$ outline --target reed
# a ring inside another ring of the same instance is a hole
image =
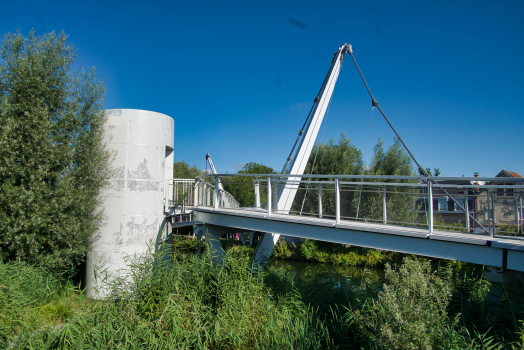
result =
[[[445,348],[475,349],[480,348],[522,348],[521,336],[524,332],[520,310],[522,300],[511,296],[508,290],[498,308],[486,307],[484,302],[489,285],[476,274],[456,274],[448,267],[439,267],[417,259],[405,260],[403,264],[389,269],[387,281],[376,282],[366,277],[366,270],[358,282],[344,283],[326,275],[314,283],[298,284],[286,270],[269,265],[266,269],[252,268],[248,253],[234,247],[226,252],[224,264],[216,265],[209,250],[199,258],[192,254],[176,255],[170,260],[160,252],[130,258],[127,276],[108,280],[109,297],[105,300],[90,300],[83,297],[82,291],[43,268],[17,262],[0,264],[0,348],[25,349],[307,349],[412,348],[420,345],[430,349]],[[406,297],[413,304],[401,303]],[[413,342],[413,336],[418,337],[419,343]],[[405,323],[398,323],[398,314]]]

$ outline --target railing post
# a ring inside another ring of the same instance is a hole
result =
[[[167,213],[168,213],[169,209],[169,203],[168,205],[169,200],[168,193],[168,179],[165,179],[165,185],[164,192],[165,197],[164,212]]]
[[[219,208],[219,200],[220,196],[219,191],[219,179],[217,175],[214,176],[215,184],[214,208],[215,210]]]
[[[322,186],[320,183],[318,186],[318,200],[319,212],[319,216],[321,219],[323,215],[322,206]]]
[[[428,192],[428,212],[429,210],[428,217],[428,227],[430,236],[433,232],[433,197],[432,188],[433,188],[431,180],[427,180]]]
[[[193,206],[197,207],[199,203],[199,196],[198,196],[200,191],[199,190],[198,186],[200,181],[199,180],[195,180],[194,187],[194,193],[193,200],[194,198]]]
[[[336,224],[340,223],[340,182],[339,178],[335,178],[336,196]]]
[[[468,192],[467,190],[463,192],[465,193],[464,200],[464,205],[466,221],[466,227],[468,234],[469,232],[470,227],[469,212],[469,203],[468,196]]]
[[[491,195],[491,199],[492,203],[491,207],[492,217],[492,229],[491,236],[494,237],[495,237],[496,230],[495,210],[495,199],[494,192],[492,192]],[[489,202],[489,199],[488,200]]]
[[[183,211],[185,214],[185,210],[187,203],[187,196],[186,183],[184,180],[182,183],[182,187],[183,203],[182,208],[183,206]]]
[[[383,204],[383,218],[384,224],[387,224],[387,197],[386,188],[385,186],[382,188],[383,192],[382,198]]]
[[[260,185],[258,180],[257,179],[254,183],[255,199],[255,206],[256,208],[260,208],[260,193],[259,189]]]
[[[517,203],[515,204],[517,207],[517,234],[521,235],[520,234],[520,222],[522,219],[522,194],[520,194],[518,200],[514,201]],[[520,209],[519,206],[519,201],[520,203]]]
[[[271,202],[272,198],[271,183],[271,177],[267,177],[267,187],[268,185],[267,192],[267,215],[270,216],[271,214],[271,207],[272,203]]]
[[[204,181],[202,184],[202,193],[201,197],[202,202],[202,206],[206,206],[207,190],[207,185]]]

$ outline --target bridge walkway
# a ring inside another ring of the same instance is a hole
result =
[[[392,225],[340,220],[338,224],[334,219],[274,213],[268,214],[267,210],[252,208],[229,208],[193,207],[194,220],[204,226],[209,231],[217,230],[223,232],[224,228],[247,231],[268,232],[290,236],[399,252],[487,265],[499,268],[520,271],[524,271],[524,240],[492,237],[487,235],[436,230],[429,234],[427,228],[417,228]]]

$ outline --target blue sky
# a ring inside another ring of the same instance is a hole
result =
[[[98,76],[107,87],[105,107],[143,109],[167,114],[175,119],[175,158],[204,169],[206,152],[210,153],[219,172],[235,172],[247,162],[254,161],[281,169],[328,69],[334,52],[345,42],[352,44],[355,56],[377,101],[422,165],[440,168],[444,176],[471,176],[476,170],[484,176],[493,176],[503,169],[524,173],[524,104],[524,1],[179,1],[29,1],[19,2],[2,0],[0,4],[0,32],[4,34],[19,29],[26,35],[32,26],[39,33],[64,30],[78,50],[77,64],[83,67],[95,66]],[[332,137],[337,141],[343,130],[357,147],[365,151],[371,114],[371,102],[349,55],[343,65],[327,119],[322,143]],[[389,146],[393,140],[393,134],[376,109],[373,115],[367,162],[379,137]]]

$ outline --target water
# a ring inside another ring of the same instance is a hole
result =
[[[287,270],[297,285],[305,289],[322,287],[331,288],[337,288],[346,287],[354,291],[370,283],[378,285],[383,279],[385,269],[348,266],[337,266],[329,264],[324,264],[300,261],[278,260],[272,260],[267,264],[274,267]]]

